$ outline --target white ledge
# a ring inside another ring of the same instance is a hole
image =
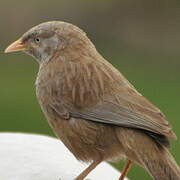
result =
[[[63,144],[62,142],[54,138],[46,136],[34,134],[16,133],[0,133],[0,179],[5,180],[72,180],[82,171],[88,166],[77,161],[74,157]],[[102,179],[105,180],[114,180],[119,178],[120,173],[108,164],[103,162],[87,176],[87,179],[96,180]]]

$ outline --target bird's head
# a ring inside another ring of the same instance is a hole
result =
[[[16,41],[6,48],[5,53],[13,52],[18,51],[23,51],[34,57],[37,61],[41,64],[50,60],[55,56],[58,55],[57,53],[61,54],[62,51],[67,48],[69,49],[74,48],[78,49],[79,44],[80,45],[91,44],[89,40],[83,31],[76,26],[72,25],[72,24],[59,21],[50,21],[52,22],[48,22],[40,24],[32,28],[24,34]]]

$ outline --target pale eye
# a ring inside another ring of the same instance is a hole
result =
[[[40,42],[40,38],[35,38],[35,42],[38,43]]]

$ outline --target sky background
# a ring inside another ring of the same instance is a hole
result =
[[[59,0],[50,1],[46,0],[31,1],[19,0],[14,1],[10,0],[0,0],[0,37],[1,35],[0,47],[0,131],[9,131],[39,133],[54,136],[54,135],[41,111],[36,99],[34,82],[38,71],[38,66],[34,59],[22,53],[3,54],[5,47],[18,38],[26,31],[30,28],[42,22],[53,20],[63,20],[77,25],[84,30],[93,42],[100,53],[126,76],[131,83],[146,97],[153,103],[159,107],[166,115],[178,137],[178,141],[172,141],[172,153],[180,164],[180,79],[180,2],[174,0],[170,1],[166,0],[162,1],[153,0],[149,1],[141,0],[110,0],[91,0],[87,1]],[[129,175],[130,179],[137,180],[143,177],[143,180],[150,179],[149,175],[140,167],[133,165]],[[115,165],[121,169],[123,165],[123,161]]]

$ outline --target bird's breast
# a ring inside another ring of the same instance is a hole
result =
[[[106,159],[116,156],[114,149],[121,149],[118,141],[114,132],[113,127],[105,124],[97,123],[81,119],[71,118],[69,119],[63,118],[64,112],[70,111],[70,109],[62,109],[70,106],[74,111],[92,106],[102,101],[105,96],[110,92],[113,87],[113,77],[111,80],[110,77],[112,76],[107,73],[103,73],[100,68],[96,67],[96,65],[91,63],[87,64],[76,64],[70,63],[62,67],[56,64],[50,64],[46,67],[40,70],[36,82],[36,94],[43,111],[47,118],[51,126],[54,130],[57,135],[70,150],[78,159],[85,160],[91,160],[100,155]]]

